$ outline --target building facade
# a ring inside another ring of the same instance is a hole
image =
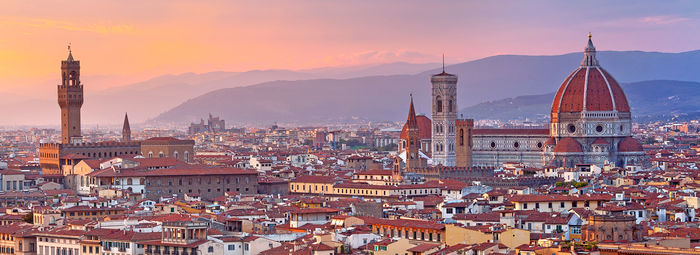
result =
[[[141,153],[144,157],[151,158],[158,158],[169,157],[184,161],[185,162],[192,162],[194,155],[194,140],[182,140],[171,137],[156,137],[141,141]]]

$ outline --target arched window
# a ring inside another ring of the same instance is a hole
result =
[[[153,152],[151,151],[149,151],[148,156],[150,158],[154,157],[153,156]]]
[[[164,153],[161,151],[160,150],[158,157],[160,158],[164,157]]]
[[[184,160],[185,162],[189,162],[189,151],[185,151],[184,154]]]
[[[436,99],[437,112],[441,112],[443,111],[442,106],[442,100],[440,96],[437,96]]]
[[[128,178],[127,181],[127,185],[133,185],[133,181],[132,178]]]
[[[179,152],[175,151],[173,154],[174,158],[178,159],[179,157]]]
[[[459,145],[462,146],[464,145],[464,130],[461,128],[460,127],[459,134]]]

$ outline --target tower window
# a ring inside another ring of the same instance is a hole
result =
[[[448,107],[448,112],[452,112],[454,110],[453,107],[453,101],[454,100],[450,99],[448,104],[449,108]]]
[[[439,95],[436,99],[437,112],[441,112],[443,111],[442,106],[442,101],[440,96]]]
[[[462,146],[464,145],[464,131],[465,130],[461,129],[459,131],[459,145]]]

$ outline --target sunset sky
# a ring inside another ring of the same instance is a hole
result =
[[[642,4],[637,1],[319,1],[47,1],[7,1],[0,3],[0,83],[0,91],[20,91],[40,85],[55,85],[58,81],[59,61],[67,56],[66,44],[71,42],[75,57],[82,61],[82,75],[105,79],[93,88],[103,88],[122,85],[160,75],[188,72],[243,71],[254,69],[303,69],[320,67],[360,65],[401,61],[418,63],[438,62],[444,52],[449,63],[460,62],[498,54],[558,54],[583,50],[586,35],[590,30],[597,40],[596,47],[606,50],[634,50],[676,52],[700,49],[700,1],[652,1]]]

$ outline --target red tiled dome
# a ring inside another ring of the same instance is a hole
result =
[[[415,117],[418,125],[419,133],[419,138],[422,139],[431,139],[432,137],[432,124],[431,120],[427,117],[423,115],[419,115]],[[400,134],[401,139],[407,139],[408,126],[405,123]]]
[[[618,147],[618,152],[643,152],[644,150],[641,144],[635,139],[631,137],[627,137],[623,139],[623,140],[619,142]]]
[[[605,140],[606,139],[601,138],[597,138],[592,144],[608,145],[610,144]]]
[[[584,60],[579,68],[572,72],[564,81],[559,88],[553,101],[551,111],[553,113],[591,111],[611,111],[616,110],[620,112],[629,112],[630,108],[624,92],[618,83],[609,73],[599,66],[598,62],[595,56],[596,52],[589,37],[588,47],[586,47]]]
[[[568,153],[577,152],[583,152],[582,147],[580,143],[574,139],[569,137],[567,137],[562,139],[555,145],[554,152]]]

